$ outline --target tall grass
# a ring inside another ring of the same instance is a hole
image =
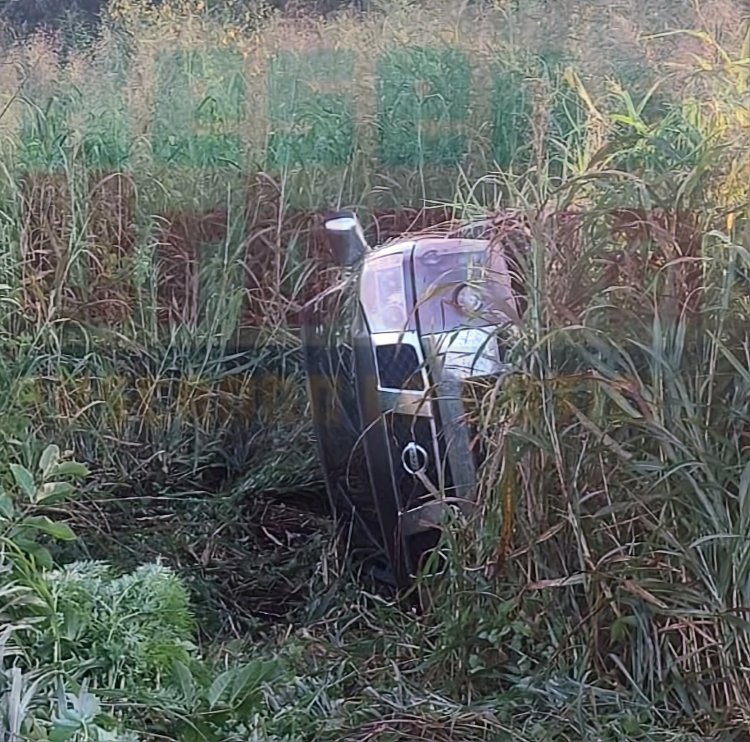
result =
[[[646,105],[617,87],[612,107],[600,118],[607,142],[592,152],[587,171],[559,187],[538,182],[535,191],[515,191],[511,201],[527,215],[531,247],[525,266],[529,309],[509,357],[514,373],[484,396],[482,423],[488,451],[481,492],[481,518],[446,533],[447,571],[433,578],[430,652],[444,676],[464,692],[488,699],[499,686],[536,697],[554,718],[567,719],[581,712],[617,716],[636,734],[647,725],[686,717],[697,723],[745,725],[748,718],[748,568],[748,335],[747,331],[748,197],[746,43],[733,49],[713,48],[722,65],[701,59],[702,76],[686,80],[685,98],[655,118],[646,116]]]
[[[462,14],[447,6],[444,12],[406,5],[360,19],[346,14],[329,21],[292,21],[256,13],[219,16],[195,3],[166,3],[155,9],[115,2],[96,42],[72,51],[48,34],[5,50],[7,62],[0,76],[3,216],[3,277],[21,308],[4,319],[9,333],[21,340],[26,360],[15,370],[17,392],[40,435],[54,435],[116,476],[160,468],[168,458],[181,477],[224,466],[237,473],[252,460],[252,450],[269,449],[267,412],[279,404],[290,408],[289,424],[274,426],[313,462],[304,423],[304,408],[292,325],[303,300],[325,284],[326,255],[316,235],[315,211],[352,204],[374,213],[429,205],[497,159],[506,167],[525,168],[531,153],[534,76],[543,75],[551,87],[564,84],[559,70],[546,72],[530,49],[520,55],[504,11]],[[280,366],[290,370],[247,420],[247,397],[262,395],[261,375],[279,376]],[[415,75],[426,78],[425,99],[416,107],[410,89]],[[465,33],[478,27],[481,36],[467,49]],[[408,215],[390,226],[395,231],[412,223]],[[505,106],[509,88],[518,109]]]
[[[576,3],[440,6],[397,2],[363,17],[292,20],[235,10],[230,20],[195,1],[145,9],[117,2],[94,46],[65,56],[56,39],[44,37],[8,50],[0,74],[2,162],[0,224],[3,317],[0,365],[4,440],[34,433],[97,463],[101,481],[150,494],[220,487],[241,473],[237,494],[316,478],[294,326],[303,299],[327,284],[330,261],[320,241],[320,215],[329,208],[355,205],[381,239],[422,222],[488,212],[512,218],[532,247],[523,259],[528,308],[508,355],[516,372],[483,399],[482,426],[489,454],[481,485],[481,518],[445,530],[446,571],[424,577],[432,607],[417,620],[360,594],[333,610],[330,555],[322,555],[308,612],[326,618],[293,647],[299,674],[269,697],[275,713],[255,723],[291,738],[493,739],[520,728],[529,740],[588,738],[623,739],[687,738],[687,733],[654,734],[654,726],[688,718],[697,729],[747,722],[748,693],[748,365],[748,59],[750,40],[739,3],[628,2],[618,6]],[[214,553],[248,533],[217,528],[196,560],[203,571]],[[252,581],[233,552],[236,593]]]
[[[168,2],[153,8],[115,2],[97,40],[71,52],[50,35],[8,48],[0,77],[3,211],[3,279],[22,308],[4,320],[10,333],[45,349],[22,371],[23,385],[45,435],[57,427],[71,444],[102,461],[114,450],[120,472],[162,456],[193,457],[189,472],[214,458],[205,442],[254,437],[252,430],[226,421],[222,376],[239,377],[229,405],[240,410],[242,396],[265,367],[266,351],[253,345],[280,342],[296,364],[295,318],[303,299],[324,285],[328,257],[317,235],[316,212],[355,205],[381,237],[386,216],[393,232],[412,223],[391,213],[412,206],[440,216],[439,203],[455,204],[454,213],[508,205],[520,194],[539,207],[566,182],[569,204],[602,207],[686,208],[695,191],[727,209],[745,174],[742,157],[730,160],[744,133],[741,107],[721,107],[718,100],[743,94],[745,66],[727,64],[741,51],[741,7],[732,3],[629,3],[605,9],[572,4],[508,6],[395,3],[360,17],[346,12],[325,20],[284,18],[258,11],[218,10],[198,2]],[[587,184],[604,163],[627,174],[594,198]],[[701,188],[721,155],[730,169],[714,193]],[[95,395],[74,419],[72,377]],[[166,386],[169,411],[158,421],[143,412]],[[280,381],[288,407],[301,411],[301,386]],[[176,386],[165,380],[173,366],[201,380]],[[229,455],[237,469],[250,461],[232,445]],[[677,23],[693,27],[691,34],[668,35]],[[30,372],[50,382],[26,382]],[[303,447],[309,434],[294,435]]]
[[[608,314],[607,302],[633,310],[656,290],[636,257],[649,251],[649,241],[670,242],[669,212],[702,212],[697,234],[719,229],[733,245],[747,174],[741,7],[733,3],[629,3],[605,9],[576,4],[475,5],[396,3],[362,16],[345,13],[323,20],[205,7],[200,2],[168,2],[152,8],[114,2],[97,41],[71,51],[50,35],[8,48],[0,79],[2,277],[15,307],[5,315],[8,419],[25,418],[33,431],[71,448],[101,469],[106,481],[155,481],[159,490],[190,482],[213,488],[249,471],[243,492],[279,480],[318,481],[305,405],[295,325],[302,302],[326,284],[331,260],[320,237],[320,216],[330,208],[355,206],[376,240],[423,223],[513,206],[535,214],[532,300],[527,331],[546,363],[557,357],[544,348],[549,331],[562,321],[579,323]],[[715,282],[722,268],[708,270],[693,251],[669,275],[671,281]],[[600,211],[665,209],[667,222],[645,232],[625,211],[614,232]],[[622,285],[617,294],[599,284],[617,265]],[[547,214],[573,210],[587,214],[575,224]]]

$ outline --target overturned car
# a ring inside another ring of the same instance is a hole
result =
[[[518,318],[519,306],[514,293],[508,261],[481,225],[443,234],[426,233],[405,237],[371,249],[355,214],[342,213],[326,221],[327,236],[343,275],[342,281],[309,303],[303,313],[303,345],[314,429],[331,504],[346,530],[348,542],[380,576],[399,588],[409,585],[438,540],[440,522],[447,507],[472,508],[482,454],[470,412],[472,383],[495,381],[507,371],[497,330]]]

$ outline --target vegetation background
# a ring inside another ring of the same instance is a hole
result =
[[[0,569],[0,739],[401,740],[744,739],[750,703],[747,608],[750,600],[747,328],[750,32],[747,7],[731,0],[690,2],[418,3],[296,7],[194,0],[146,4],[115,0],[107,6],[7,3],[0,70],[0,282],[2,286]],[[445,528],[448,571],[422,579],[432,607],[419,618],[362,589],[332,539],[307,419],[295,327],[302,302],[336,277],[319,235],[322,214],[340,206],[356,206],[374,240],[454,218],[490,213],[499,240],[525,242],[528,309],[509,350],[516,372],[506,386],[487,390],[480,409],[489,455],[481,486],[481,518]]]

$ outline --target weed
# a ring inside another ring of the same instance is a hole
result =
[[[8,49],[0,76],[2,303],[0,378],[4,491],[0,499],[2,644],[0,734],[63,740],[114,739],[126,728],[167,739],[378,740],[436,739],[651,740],[730,738],[748,719],[747,397],[748,34],[739,3],[629,2],[606,8],[583,3],[390,4],[360,17],[345,12],[319,21],[194,1],[137,4],[114,2],[97,41],[73,52],[48,35]],[[514,373],[502,386],[485,389],[479,412],[487,451],[478,520],[448,525],[440,548],[446,569],[421,577],[431,609],[415,617],[355,584],[327,543],[328,522],[309,505],[320,494],[295,331],[301,304],[336,278],[319,229],[326,211],[355,205],[380,239],[419,226],[489,212],[503,246],[532,245],[517,253],[527,311],[507,344]],[[69,448],[96,475],[87,498],[64,507],[54,498],[68,496]],[[195,624],[232,642],[199,651]],[[310,487],[306,503],[282,503],[294,486]],[[70,522],[86,538],[51,548],[49,537],[71,538]],[[45,452],[6,443],[56,440]],[[112,568],[87,560],[86,550],[118,561]]]

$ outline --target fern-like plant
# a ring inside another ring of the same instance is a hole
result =
[[[171,673],[175,661],[189,662],[194,648],[191,642],[194,626],[187,590],[178,576],[168,567],[158,564],[143,565],[131,573],[117,576],[108,565],[100,562],[77,562],[47,573],[45,579],[52,597],[55,619],[43,633],[43,643],[48,652],[56,654],[71,672],[83,673],[103,687],[127,689],[159,688]]]

